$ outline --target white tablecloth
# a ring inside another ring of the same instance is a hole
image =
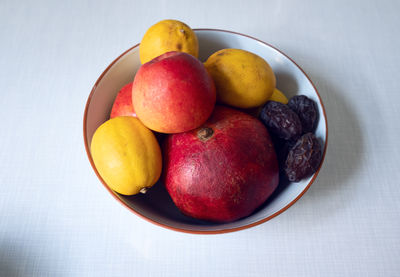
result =
[[[170,0],[128,1],[57,1],[1,0],[0,5],[0,185],[0,276],[399,276],[400,264],[400,172],[398,164],[400,133],[400,77],[399,1],[311,1],[174,1]],[[88,161],[83,144],[82,121],[87,97],[95,81],[112,60],[125,50],[138,43],[149,26],[164,18],[180,19],[194,28],[219,28],[248,34],[274,45],[295,60],[313,80],[325,104],[329,126],[329,146],[322,171],[308,192],[291,208],[277,217],[254,228],[222,235],[193,235],[176,232],[156,226],[136,216],[112,198],[96,177]]]

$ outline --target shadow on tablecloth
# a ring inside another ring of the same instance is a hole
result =
[[[356,104],[348,96],[351,92],[341,83],[336,83],[335,78],[336,74],[333,69],[329,76],[321,76],[321,73],[310,71],[306,72],[316,87],[321,97],[325,107],[328,123],[328,142],[327,151],[324,163],[318,177],[309,190],[303,200],[307,204],[318,207],[318,213],[322,215],[326,213],[326,215],[334,213],[337,208],[342,208],[351,202],[343,201],[343,198],[350,199],[354,196],[350,195],[358,190],[350,186],[356,185],[355,179],[362,165],[366,160],[363,133],[360,120],[356,112]],[[318,66],[327,66],[319,64]],[[365,84],[368,84],[367,79]]]

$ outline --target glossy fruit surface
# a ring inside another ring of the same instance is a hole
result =
[[[270,101],[274,101],[279,102],[284,104],[288,104],[288,100],[284,93],[278,89],[276,88],[275,88],[269,100]]]
[[[140,46],[140,59],[142,64],[143,64],[162,54],[172,51],[178,51],[190,54],[197,58],[199,49],[198,40],[196,35],[192,29],[186,24],[177,20],[162,20],[149,28],[142,39]]]
[[[261,57],[251,52],[239,49],[222,49],[211,55],[204,64],[211,75],[215,82],[217,90],[217,98],[219,102],[238,108],[251,108],[263,105],[271,96],[276,84],[276,79],[273,71],[269,64]]]
[[[119,116],[132,116],[136,117],[136,114],[133,107],[132,100],[132,82],[124,86],[118,93],[114,101],[112,109],[110,114],[110,118],[113,118]]]
[[[216,97],[215,86],[212,79],[201,62],[189,54],[181,52],[168,52],[141,66],[134,78],[132,93],[132,100],[137,116],[143,123],[147,127],[155,131],[163,133],[173,133],[184,132],[196,128],[205,122],[212,112],[215,105]]]
[[[137,118],[129,116],[121,116],[109,120],[102,124],[94,133],[91,144],[91,152],[94,163],[100,175],[111,189],[121,194],[128,195],[133,195],[139,193],[142,189],[151,187],[156,183],[160,176],[162,167],[162,160],[160,147],[153,133],[142,124]]]
[[[268,131],[258,119],[239,111],[227,107],[217,106],[209,120],[200,128],[188,132],[170,135],[163,144],[164,166],[163,179],[168,192],[176,205],[184,214],[199,219],[220,222],[229,222],[249,215],[267,199],[277,187],[279,179],[277,159]]]

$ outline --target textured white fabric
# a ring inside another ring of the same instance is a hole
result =
[[[311,1],[174,1],[170,0],[128,1],[55,1],[1,0],[0,5],[0,123],[0,276],[399,276],[400,265],[399,181],[398,158],[400,154],[399,78],[400,72],[399,1]],[[248,34],[276,46],[296,61],[313,80],[325,104],[329,126],[329,146],[323,169],[309,191],[290,209],[268,222],[247,230],[221,235],[190,235],[167,230],[140,219],[114,200],[101,185],[91,168],[83,148],[82,119],[87,97],[96,79],[114,58],[137,43],[150,25],[164,18],[180,19],[194,28],[220,28]]]

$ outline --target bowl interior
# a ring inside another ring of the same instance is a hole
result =
[[[235,222],[223,224],[217,224],[196,220],[183,215],[174,205],[163,185],[159,182],[146,193],[134,196],[122,196],[106,187],[114,196],[135,213],[152,222],[165,227],[181,231],[199,233],[232,231],[251,226],[265,221],[277,215],[298,200],[311,184],[318,173],[314,175],[297,183],[290,184],[281,182],[275,193],[256,211],[251,215]],[[277,80],[277,87],[285,93],[289,98],[294,95],[301,94],[308,96],[318,104],[319,110],[319,120],[316,131],[316,135],[322,142],[325,151],[327,138],[327,130],[325,114],[322,102],[314,86],[305,74],[292,60],[275,48],[253,38],[228,31],[205,29],[196,29],[196,34],[199,40],[200,48],[199,58],[203,61],[217,50],[225,48],[237,48],[250,51],[264,58],[271,66],[275,73]],[[139,53],[139,44],[124,53],[107,68],[97,81],[87,102],[84,120],[84,128],[85,144],[91,164],[102,182],[106,185],[95,169],[89,150],[92,137],[96,129],[109,118],[112,105],[117,93],[124,85],[133,80],[135,74],[140,66]]]

